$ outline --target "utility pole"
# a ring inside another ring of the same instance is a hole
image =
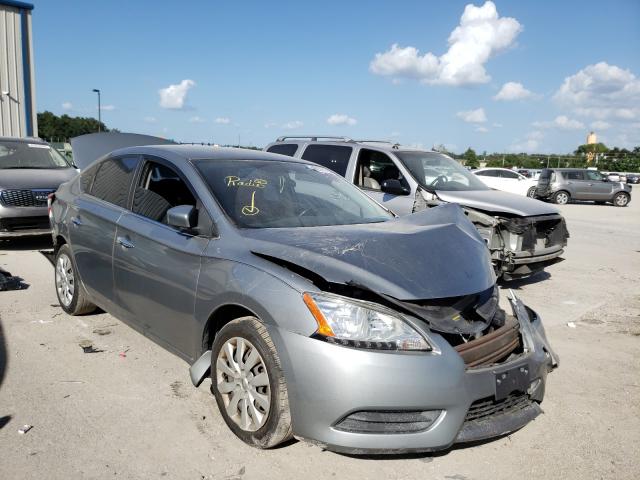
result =
[[[101,132],[101,123],[102,125],[101,118],[101,91],[98,89],[93,89],[93,92],[97,93],[98,101],[98,122],[99,120],[98,128],[98,132]]]

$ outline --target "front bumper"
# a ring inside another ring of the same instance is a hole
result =
[[[428,333],[442,353],[390,353],[351,349],[330,344],[273,327],[268,327],[279,354],[287,382],[294,435],[335,451],[364,454],[443,450],[458,442],[474,441],[498,436],[521,428],[541,412],[538,403],[543,399],[547,372],[552,369],[556,361],[546,339],[540,319],[515,298],[511,304],[520,323],[525,352],[512,361],[484,368],[466,369],[461,357],[442,336]],[[336,427],[344,418],[356,412],[436,412],[435,419],[427,429],[412,433],[357,433]],[[469,419],[470,407],[480,401],[489,401],[497,395],[496,379],[513,371],[526,372],[526,392],[522,392],[530,401],[518,410],[499,409],[494,416]]]
[[[0,238],[12,238],[28,236],[45,235],[50,235],[51,231],[47,207],[8,207],[0,205]]]

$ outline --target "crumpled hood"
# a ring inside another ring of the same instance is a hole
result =
[[[495,284],[495,277],[487,248],[471,222],[467,219],[459,206],[448,204],[385,222],[371,224],[298,228],[243,229],[243,237],[252,239],[251,251],[257,254],[280,259],[311,271],[329,282],[341,284],[354,283],[401,300],[419,300],[462,296],[484,291]]]
[[[78,172],[73,168],[62,168],[58,169],[0,169],[0,189],[51,189],[55,190],[63,183],[75,177]]]
[[[438,197],[443,201],[455,203],[472,208],[496,214],[503,213],[522,216],[534,216],[550,214],[560,214],[559,210],[555,207],[542,201],[523,196],[501,191],[493,190],[478,190],[474,191],[437,191]]]

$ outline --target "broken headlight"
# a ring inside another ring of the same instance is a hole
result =
[[[318,324],[317,336],[331,343],[350,347],[381,350],[412,351],[433,351],[434,349],[424,336],[416,330],[396,312],[374,303],[356,300],[337,295],[322,293],[305,293],[302,297]]]

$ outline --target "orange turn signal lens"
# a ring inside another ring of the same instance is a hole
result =
[[[318,307],[312,297],[309,293],[303,293],[303,299],[316,321],[318,326],[316,333],[322,335],[326,337],[334,337],[335,335],[323,314]]]

